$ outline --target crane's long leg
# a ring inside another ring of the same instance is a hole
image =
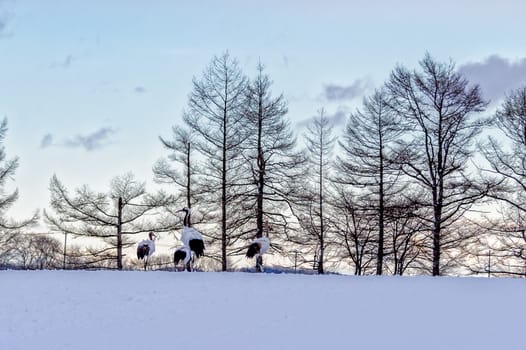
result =
[[[190,249],[190,258],[186,265],[187,270],[188,272],[192,272],[193,270],[193,264],[194,260],[193,255],[193,253]]]
[[[262,256],[258,254],[256,257],[256,272],[263,272],[263,260]]]

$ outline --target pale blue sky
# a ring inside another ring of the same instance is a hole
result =
[[[55,173],[71,189],[86,183],[96,190],[105,191],[111,178],[131,170],[140,179],[152,183],[151,167],[156,160],[166,155],[157,136],[169,137],[171,126],[178,123],[194,76],[199,76],[212,57],[227,50],[238,59],[247,75],[253,75],[257,61],[261,59],[275,83],[273,91],[283,93],[289,102],[289,116],[296,124],[310,117],[323,106],[330,115],[345,116],[349,110],[359,106],[362,96],[382,84],[397,63],[413,68],[426,52],[441,60],[454,59],[461,70],[481,84],[487,96],[496,102],[505,91],[526,83],[526,2],[517,0],[483,1],[387,1],[276,1],[110,1],[30,1],[0,0],[0,117],[8,117],[9,129],[5,145],[8,156],[20,156],[20,167],[11,186],[19,187],[20,199],[12,213],[16,217],[47,206],[49,178]]]

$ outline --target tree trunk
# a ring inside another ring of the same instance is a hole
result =
[[[259,98],[258,115],[258,130],[257,153],[258,151],[257,162],[258,175],[257,204],[256,223],[257,227],[256,238],[262,238],[264,229],[263,224],[263,214],[264,210],[263,208],[265,173],[265,165],[262,146],[262,117],[263,119],[262,112],[263,114],[262,107],[261,98]],[[256,272],[262,272],[263,259],[262,256],[258,256],[256,260]]]
[[[192,203],[191,202],[191,150],[190,143],[187,144],[186,153],[186,165],[187,163],[186,170],[186,196],[187,208],[191,208]],[[188,214],[188,226],[191,227],[191,221],[192,223],[191,216],[191,211],[189,211]]]
[[[384,202],[385,198],[384,187],[384,157],[382,153],[382,144],[380,140],[380,169],[379,198],[379,230],[377,258],[377,264],[376,275],[382,275],[383,271],[384,247],[384,217],[385,213]]]
[[[434,214],[434,221],[432,234],[433,238],[433,258],[432,263],[433,267],[432,274],[434,276],[440,276],[440,263],[441,245],[440,241],[441,227],[441,208],[435,205]]]
[[[324,260],[324,232],[325,230],[323,212],[323,168],[323,149],[320,149],[319,174],[319,200],[320,222],[320,235],[319,239],[320,247],[320,253],[318,259],[318,274],[324,274],[324,268],[323,264]],[[324,144],[323,132],[320,132],[320,144],[322,148]]]
[[[117,266],[118,270],[122,270],[123,266],[122,261],[122,197],[119,197],[118,202],[117,234]]]
[[[227,200],[227,196],[226,192],[227,188],[227,127],[227,111],[225,106],[223,117],[223,138],[222,161],[222,182],[221,186],[222,190],[221,205],[222,216],[221,221],[221,230],[222,258],[222,271],[227,271],[227,250],[226,252],[227,244],[227,218],[226,214]]]
[[[258,131],[257,150],[258,154],[257,159],[258,179],[257,200],[257,214],[256,223],[257,227],[256,238],[259,238],[263,236],[263,208],[264,186],[264,180],[265,166],[262,145],[262,120],[263,116],[262,103],[260,96],[258,106]]]

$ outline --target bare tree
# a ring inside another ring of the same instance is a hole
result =
[[[377,226],[377,217],[376,213],[355,204],[353,198],[357,197],[350,191],[339,186],[335,198],[334,209],[335,217],[331,222],[334,227],[335,237],[335,242],[339,247],[337,254],[344,260],[350,260],[355,275],[362,275],[370,273],[374,267]]]
[[[299,202],[303,213],[300,217],[300,224],[307,234],[315,240],[317,247],[315,254],[315,263],[318,273],[323,274],[327,234],[330,226],[325,213],[329,196],[327,195],[329,172],[332,165],[331,155],[337,138],[331,134],[333,126],[331,120],[327,117],[322,109],[307,127],[307,131],[304,135],[306,145],[307,167],[306,175],[300,185],[302,189]]]
[[[67,269],[79,269],[83,270],[90,269],[97,269],[106,268],[111,269],[115,268],[115,253],[112,253],[112,248],[102,252],[99,247],[93,245],[93,241],[84,240],[82,236],[78,237],[83,242],[76,244],[68,244],[68,246],[65,258],[65,265],[63,260],[62,268]]]
[[[391,205],[387,208],[386,221],[387,232],[386,241],[387,245],[391,252],[387,257],[388,267],[391,266],[393,275],[403,275],[408,269],[412,268],[416,271],[421,270],[425,262],[422,261],[425,256],[426,234],[427,227],[424,220],[420,218],[422,208],[417,207],[414,202],[403,198],[398,198],[398,205]]]
[[[247,137],[243,132],[242,124],[245,118],[243,110],[247,80],[241,71],[238,62],[227,53],[214,57],[200,79],[194,78],[193,83],[193,90],[189,96],[188,109],[184,115],[184,121],[196,137],[196,148],[205,159],[203,169],[203,188],[212,204],[217,197],[218,206],[211,206],[210,211],[220,211],[220,237],[210,233],[211,239],[221,241],[221,250],[220,257],[223,271],[227,270],[227,246],[235,243],[239,236],[234,236],[233,232],[246,223],[236,216],[240,212],[233,210],[232,204],[237,197],[235,183],[241,163],[241,146]]]
[[[146,191],[144,183],[136,181],[132,173],[113,178],[108,193],[95,192],[86,185],[77,188],[73,197],[55,175],[50,182],[51,201],[50,205],[53,213],[44,212],[45,217],[52,230],[70,234],[79,237],[99,238],[102,244],[100,248],[92,249],[91,254],[101,262],[115,261],[117,269],[123,269],[123,249],[129,247],[134,243],[130,238],[130,236],[149,231],[165,231],[175,226],[173,221],[157,216],[157,220],[148,220],[149,216],[158,213],[160,209],[173,203],[173,198],[161,192],[150,194]]]
[[[401,118],[388,107],[385,91],[378,90],[371,96],[365,99],[363,103],[363,109],[351,114],[343,135],[339,143],[341,150],[336,162],[337,173],[335,177],[337,182],[358,188],[360,194],[361,202],[373,205],[372,209],[378,212],[376,274],[381,275],[383,271],[385,226],[386,216],[386,206],[389,198],[399,191],[401,186],[398,182],[400,171],[393,163],[394,156],[391,148],[403,133],[402,122]]]
[[[162,158],[155,163],[153,168],[154,180],[158,183],[173,185],[178,191],[175,201],[178,205],[177,210],[184,206],[190,208],[199,204],[202,187],[199,183],[199,169],[196,154],[196,148],[191,130],[175,125],[172,129],[172,139],[170,140],[160,137],[160,140],[166,149],[171,152],[167,158]],[[190,218],[189,225],[191,226],[193,222]],[[169,161],[175,163],[175,165],[170,164]],[[182,171],[177,168],[182,166]],[[177,214],[172,211],[172,216]]]
[[[159,138],[164,147],[171,152],[167,159],[181,166],[184,170],[180,171],[169,164],[166,159],[161,159],[155,163],[153,170],[156,181],[160,183],[172,184],[180,188],[186,207],[191,208],[193,203],[192,192],[193,177],[196,173],[195,168],[197,162],[193,161],[192,157],[193,145],[191,131],[175,125],[172,129],[172,139],[170,140],[161,137]]]
[[[507,207],[504,215],[499,222],[496,222],[486,236],[486,244],[479,244],[474,248],[478,250],[477,257],[481,263],[471,270],[477,273],[486,273],[499,276],[519,276],[526,277],[526,215],[522,211],[515,208]],[[480,264],[484,267],[482,270]]]
[[[7,133],[7,120],[5,117],[0,124],[0,259],[4,260],[4,263],[8,263],[8,258],[12,257],[13,249],[13,244],[18,233],[24,228],[34,225],[38,219],[38,213],[36,210],[31,218],[20,220],[14,220],[8,216],[8,211],[18,199],[18,188],[10,193],[5,190],[6,185],[14,176],[19,165],[18,157],[7,159],[3,143]]]
[[[247,87],[245,113],[247,120],[245,126],[248,137],[243,146],[243,154],[246,160],[247,190],[244,200],[244,207],[250,214],[255,213],[255,238],[262,237],[265,229],[268,235],[271,228],[276,232],[276,228],[287,229],[287,223],[290,218],[287,214],[288,203],[290,199],[290,183],[294,181],[294,177],[303,158],[300,152],[295,151],[296,140],[286,117],[288,111],[286,102],[283,95],[272,97],[270,89],[272,83],[264,71],[263,65],[259,63],[257,69],[257,74]],[[258,270],[260,265],[256,264]]]
[[[14,264],[14,260],[16,256],[16,250],[18,242],[17,236],[20,234],[19,232],[14,230],[6,231],[1,233],[3,234],[0,237],[0,268],[5,268],[9,267]]]
[[[497,110],[494,116],[493,122],[504,135],[504,142],[500,142],[496,137],[489,136],[486,142],[482,143],[479,148],[481,152],[487,161],[488,165],[482,172],[500,181],[499,186],[489,195],[504,204],[499,221],[491,220],[489,227],[493,233],[495,243],[493,246],[494,260],[509,261],[508,266],[515,266],[507,269],[499,268],[500,272],[523,273],[526,259],[526,237],[524,233],[526,229],[526,110],[526,86],[509,93],[502,104]]]
[[[473,152],[473,143],[475,138],[486,124],[482,119],[472,117],[478,112],[482,112],[487,104],[482,98],[478,85],[470,85],[466,79],[456,71],[453,62],[439,63],[427,53],[420,65],[420,71],[411,71],[399,65],[391,74],[386,86],[390,95],[389,102],[390,108],[415,128],[401,141],[401,155],[399,159],[404,173],[425,189],[428,195],[423,199],[425,204],[433,208],[433,216],[430,220],[432,240],[432,275],[440,275],[442,231],[461,217],[479,199],[484,196],[486,188],[470,177],[467,166]]]
[[[15,266],[26,269],[54,269],[59,267],[62,248],[61,242],[56,239],[45,234],[21,234],[17,236],[16,255],[13,261]]]
[[[524,88],[517,90],[508,95],[502,105],[495,114],[493,122],[504,134],[507,140],[510,142],[509,147],[504,147],[495,137],[489,136],[487,142],[480,145],[479,149],[488,162],[489,168],[483,170],[483,172],[491,174],[502,180],[500,187],[491,193],[492,197],[504,202],[522,211],[526,212],[526,164],[524,160],[526,153],[526,86]]]

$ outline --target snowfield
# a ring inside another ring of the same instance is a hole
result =
[[[524,331],[526,284],[525,279],[485,278],[453,278],[372,276],[364,277],[333,275],[313,275],[197,272],[111,271],[0,271],[0,349],[5,350],[157,349],[361,349],[478,350],[491,349],[526,350]]]

